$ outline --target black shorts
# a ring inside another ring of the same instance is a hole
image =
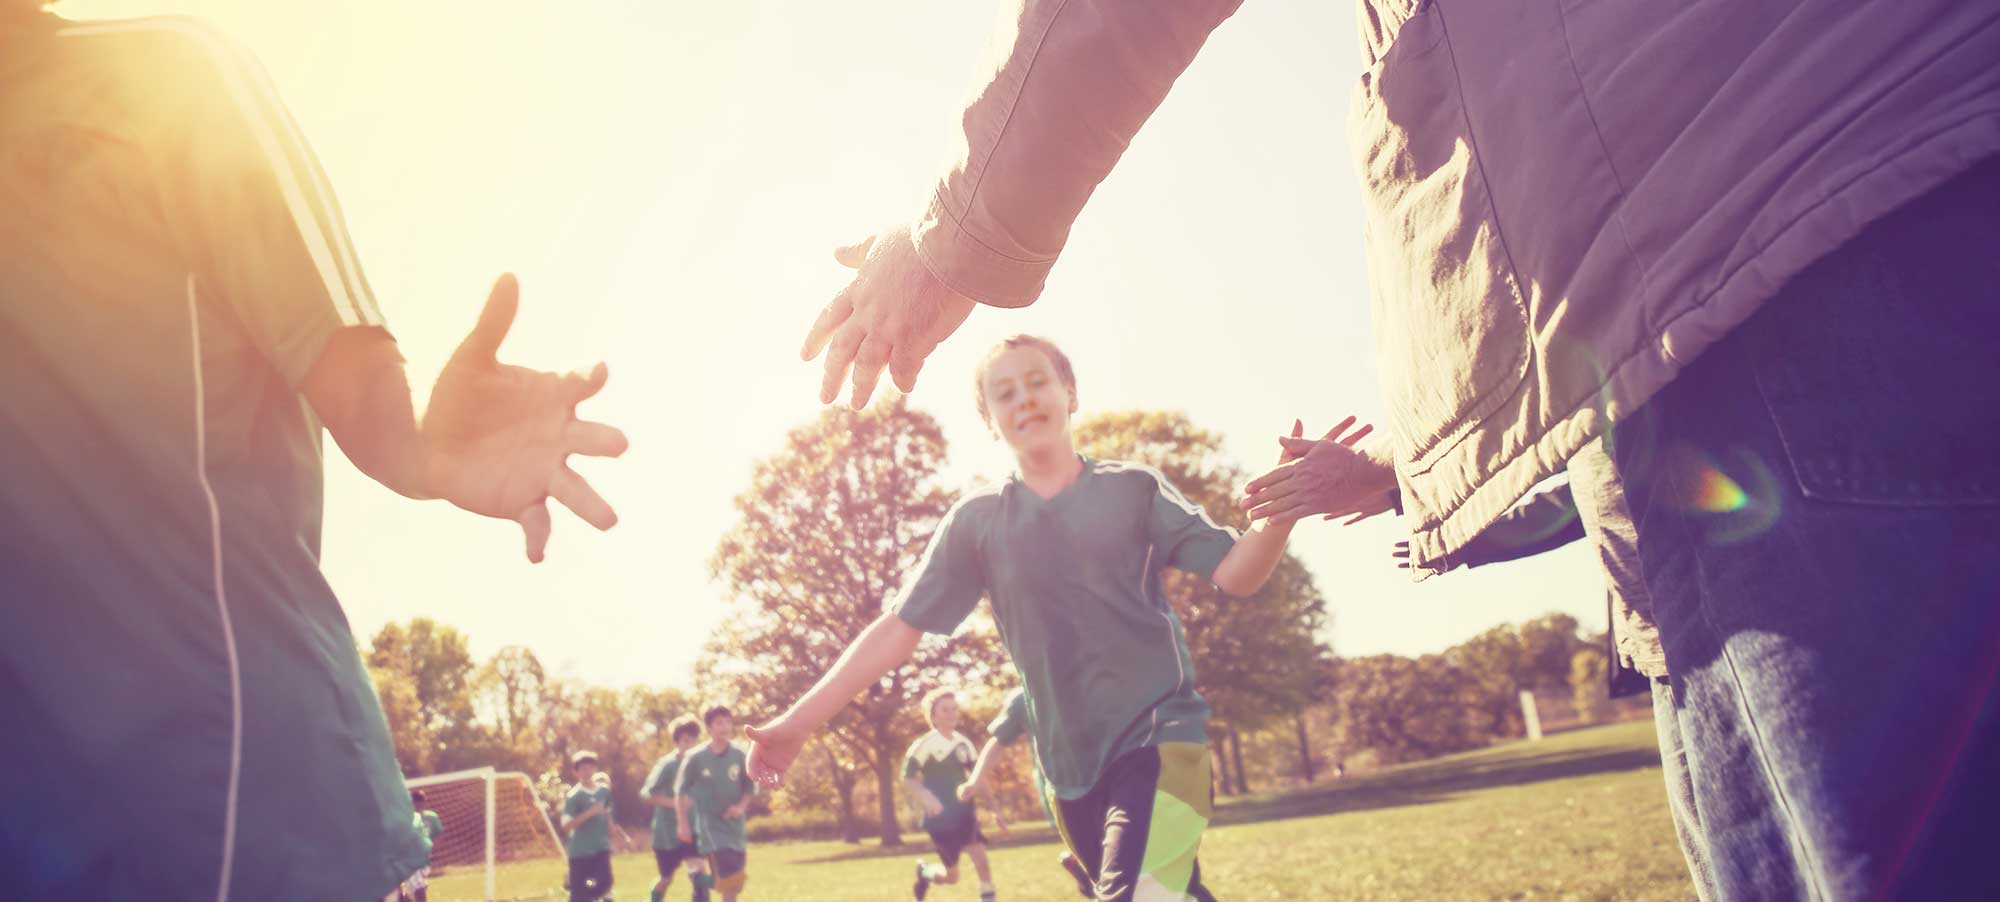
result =
[[[694,847],[689,844],[683,844],[670,849],[661,849],[657,847],[653,849],[659,876],[664,880],[671,880],[674,874],[684,860],[694,855]]]
[[[747,856],[745,850],[721,849],[711,853],[708,857],[718,880],[729,878],[745,871]]]
[[[611,853],[607,851],[590,855],[569,858],[569,876],[566,884],[571,902],[591,902],[607,894],[612,885]]]
[[[976,807],[968,802],[961,810],[958,816],[945,823],[932,826],[927,831],[943,864],[948,868],[956,866],[964,848],[971,845],[987,843],[987,839],[980,830]]]

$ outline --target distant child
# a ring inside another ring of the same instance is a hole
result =
[[[856,695],[908,659],[924,632],[951,635],[983,598],[990,598],[992,613],[1033,709],[1030,728],[1061,836],[1095,879],[1099,899],[1179,898],[1198,886],[1194,866],[1200,839],[1212,812],[1206,731],[1210,707],[1194,690],[1194,668],[1182,629],[1161,587],[1161,571],[1171,566],[1209,579],[1226,594],[1243,598],[1261,589],[1279,561],[1293,523],[1264,520],[1241,536],[1218,525],[1155,470],[1141,464],[1083,459],[1076,452],[1070,424],[1077,407],[1076,377],[1067,357],[1047,339],[1017,335],[992,348],[974,375],[979,412],[1015,455],[1019,471],[1000,485],[969,492],[947,514],[893,606],[862,633],[818,684],[776,720],[751,732],[756,777],[775,784],[811,735]]]
[[[642,799],[653,808],[651,827],[652,845],[659,876],[651,891],[651,902],[662,902],[675,873],[683,861],[694,855],[694,846],[681,842],[678,835],[676,787],[682,764],[700,742],[702,727],[693,717],[684,715],[671,722],[669,733],[674,749],[661,757],[649,774],[641,790]],[[705,889],[697,887],[693,896],[699,901],[705,894]]]
[[[961,851],[971,858],[980,881],[980,902],[995,902],[996,892],[986,851],[986,838],[979,829],[977,808],[971,797],[960,792],[978,757],[969,739],[956,731],[961,716],[956,696],[944,688],[926,694],[922,707],[931,730],[918,737],[908,748],[903,767],[904,782],[923,809],[922,827],[929,833],[942,865],[930,864],[920,858],[916,863],[915,899],[924,900],[932,884],[956,884]]]
[[[569,902],[594,902],[608,895],[612,885],[610,826],[611,817],[607,788],[601,789],[596,783],[598,760],[594,752],[583,750],[573,754],[571,764],[575,782],[567,793],[563,808],[562,829],[567,834],[568,878]]]
[[[433,869],[428,860],[434,856],[435,841],[445,832],[440,816],[426,807],[426,797],[422,790],[411,790],[410,797],[415,811],[412,826],[420,841],[426,857],[426,864],[405,881],[400,892],[402,898],[411,902],[428,902],[427,885]]]
[[[724,902],[735,902],[747,880],[747,841],[745,817],[755,786],[749,777],[745,753],[729,743],[735,732],[730,708],[716,704],[702,715],[710,741],[684,757],[677,783],[678,838],[684,843],[692,842],[701,858],[688,860],[691,881],[696,885],[694,902],[707,902],[709,886],[719,889]]]

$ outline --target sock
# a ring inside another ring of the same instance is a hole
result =
[[[714,882],[713,877],[709,874],[704,872],[690,875],[691,882],[693,887],[692,894],[692,902],[709,902],[710,895],[709,891]]]
[[[649,896],[651,902],[663,902],[666,885],[662,882],[656,882],[651,889]]]
[[[926,878],[933,881],[941,880],[947,873],[947,869],[940,864],[926,864],[924,867],[924,873]]]
[[[980,902],[995,902],[997,895],[995,885],[990,882],[982,882],[979,887],[979,892]]]

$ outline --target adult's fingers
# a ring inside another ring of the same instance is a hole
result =
[[[838,331],[826,349],[820,398],[821,404],[829,404],[838,398],[841,386],[853,359],[866,336],[866,329],[850,318]]]
[[[461,343],[455,354],[482,360],[493,360],[509,330],[518,310],[519,288],[517,278],[512,273],[503,273],[496,281],[473,329]]]
[[[1286,436],[1281,436],[1279,440],[1286,453],[1299,457],[1304,456],[1325,439],[1317,440]]]
[[[1245,495],[1254,495],[1290,478],[1296,473],[1296,465],[1288,463],[1274,468],[1245,485],[1243,490]],[[1281,444],[1286,440],[1281,437]]]
[[[1323,440],[1333,440],[1337,439],[1340,433],[1354,423],[1356,418],[1350,415],[1329,429],[1323,437]]]
[[[917,379],[930,351],[936,347],[935,343],[912,339],[906,340],[895,348],[890,359],[889,370],[893,382],[905,395],[915,391]]]
[[[564,391],[571,405],[579,404],[599,393],[608,381],[608,367],[602,361],[587,370],[572,371],[562,377]]]
[[[1364,437],[1372,432],[1372,424],[1365,424],[1355,432],[1340,440],[1340,444],[1348,447],[1352,447]]]
[[[851,407],[857,411],[865,408],[889,359],[891,349],[887,341],[877,335],[869,335],[862,343],[856,353],[852,371],[852,392],[850,400]]]
[[[849,268],[859,269],[865,262],[868,254],[875,240],[875,236],[871,235],[858,242],[836,248],[834,252],[835,259],[843,265]]]
[[[531,563],[539,563],[544,559],[546,547],[551,533],[551,520],[545,501],[538,500],[522,510],[515,519],[524,532],[526,556]]]
[[[628,449],[628,439],[620,429],[601,423],[579,420],[570,422],[565,428],[564,444],[566,452],[601,457],[618,457]]]
[[[617,524],[617,515],[609,504],[578,474],[566,466],[558,467],[549,484],[549,495],[588,523],[600,530],[608,530]]]
[[[849,318],[853,311],[851,295],[853,288],[852,283],[840,292],[823,308],[810,329],[801,347],[801,360],[808,361],[816,357],[832,336]]]

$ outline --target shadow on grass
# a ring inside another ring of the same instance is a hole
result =
[[[1401,766],[1294,790],[1220,801],[1212,825],[1219,826],[1429,804],[1471,792],[1587,776],[1655,768],[1661,763],[1647,724],[1640,728],[1628,725],[1570,733],[1538,743],[1518,742]],[[804,864],[928,854],[929,844],[921,831],[912,831],[904,844],[892,847],[865,845],[832,854],[796,860]],[[989,836],[989,848],[1004,848],[1054,842],[1055,833],[1045,822],[1032,822],[1016,827],[1008,838]]]

